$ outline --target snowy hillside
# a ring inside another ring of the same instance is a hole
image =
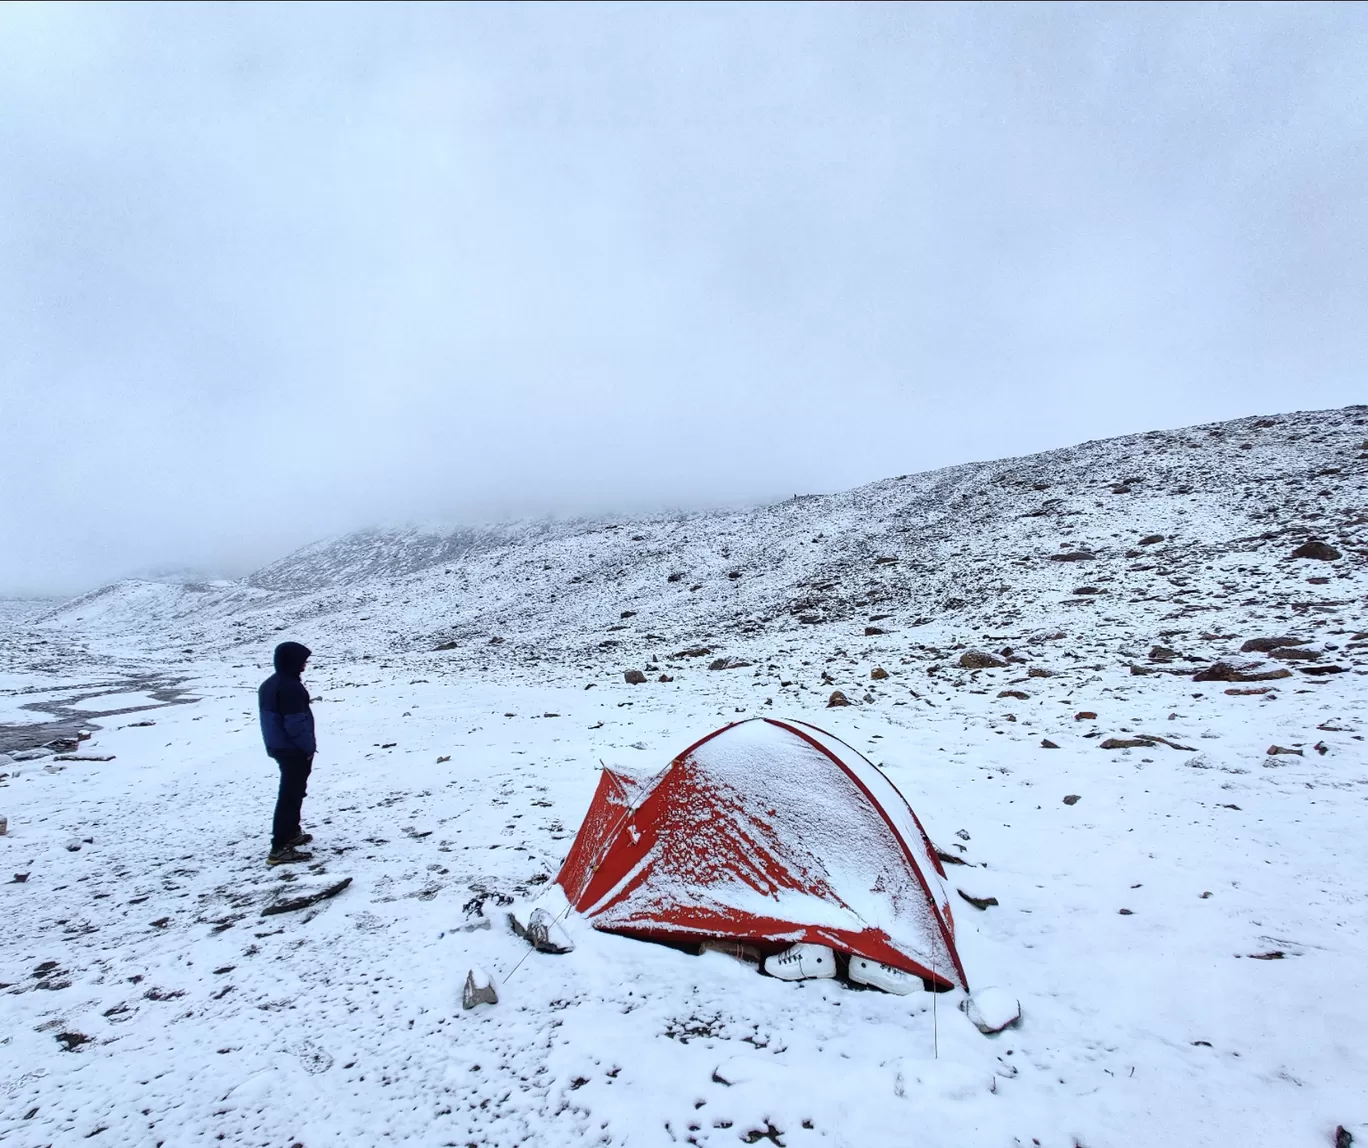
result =
[[[0,1135],[18,1143],[632,1145],[1333,1145],[1337,1131],[1368,1141],[1368,830],[1368,406],[1128,436],[1017,459],[971,464],[750,510],[525,525],[480,532],[374,531],[312,546],[236,583],[121,582],[44,612],[0,619],[0,752],[50,741],[49,721],[101,725],[74,760],[0,762],[1,849],[6,930],[0,942]],[[736,963],[595,932],[570,917],[573,954],[533,954],[507,927],[501,905],[542,891],[561,863],[605,762],[650,774],[719,723],[754,714],[788,715],[828,728],[883,767],[948,855],[958,943],[972,989],[1000,985],[1022,1002],[1022,1025],[985,1038],[956,1010],[963,993],[898,997],[827,982],[782,983]],[[317,651],[308,675],[322,743],[304,817],[317,838],[312,866],[284,874],[262,865],[275,776],[259,745],[252,692],[285,636]],[[501,1002],[463,1012],[460,985],[474,964],[494,973]],[[350,887],[307,911],[262,916],[263,909],[349,878]]]

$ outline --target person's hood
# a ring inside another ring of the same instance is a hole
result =
[[[299,643],[291,641],[287,641],[280,644],[275,648],[273,661],[275,670],[281,673],[296,676],[300,675],[311,652],[307,647]]]

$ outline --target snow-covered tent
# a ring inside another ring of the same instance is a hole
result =
[[[719,938],[745,941],[772,952],[797,942],[814,942],[903,969],[944,987],[969,987],[954,942],[954,927],[940,862],[916,815],[888,778],[862,755],[832,735],[806,723],[760,718],[727,725],[693,744],[650,780],[605,768],[593,801],[557,878],[571,904],[597,929],[676,944]]]

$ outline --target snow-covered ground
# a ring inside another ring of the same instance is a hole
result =
[[[882,483],[860,491],[747,512],[544,527],[386,578],[349,543],[338,573],[291,583],[287,558],[267,586],[123,584],[0,632],[0,702],[94,682],[110,694],[154,671],[200,700],[106,718],[82,752],[115,760],[0,764],[0,883],[1,935],[0,1136],[19,1144],[462,1145],[661,1144],[996,1145],[1330,1145],[1337,1126],[1368,1139],[1368,742],[1366,410],[1354,408],[1132,438]],[[779,983],[717,954],[702,957],[592,931],[571,916],[573,954],[535,954],[507,928],[500,903],[536,895],[558,868],[596,784],[599,761],[652,770],[720,723],[754,714],[797,717],[830,729],[886,768],[942,849],[963,853],[949,883],[996,906],[955,905],[959,945],[972,987],[1002,986],[1022,1002],[1022,1025],[985,1038],[956,1009],[964,994],[895,996],[825,982]],[[263,866],[275,773],[260,749],[252,692],[284,636],[308,642],[321,746],[304,818],[317,837],[313,866],[284,872]],[[460,987],[472,965],[494,973],[501,1003],[463,1012]],[[351,886],[308,911],[261,916],[272,903],[347,878]],[[1216,660],[1289,676],[1248,683],[1192,679]],[[1305,638],[1300,661],[1240,649],[1250,637]],[[975,646],[1000,654],[1001,668],[960,669],[960,656]],[[1334,545],[1339,559],[1290,558],[1308,537]],[[697,647],[754,664],[713,672]],[[648,685],[625,685],[627,668],[647,669]],[[836,687],[858,704],[826,709]]]

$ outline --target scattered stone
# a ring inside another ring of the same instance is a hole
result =
[[[889,673],[880,666],[876,666],[870,673],[871,680],[884,680],[889,677]]]
[[[851,704],[848,697],[839,689],[832,692],[827,703],[827,708],[847,706]]]
[[[1327,561],[1334,561],[1343,557],[1340,551],[1332,546],[1318,540],[1310,540],[1292,552],[1291,557]]]
[[[1217,681],[1246,683],[1282,679],[1292,676],[1291,671],[1285,668],[1269,671],[1243,671],[1228,663],[1216,662],[1205,670],[1200,671],[1191,678],[1194,682]]]
[[[1094,586],[1083,586],[1073,590],[1073,594],[1079,596],[1097,595],[1104,592],[1101,588]]]
[[[1341,1125],[1336,1127],[1334,1139],[1334,1148],[1352,1148],[1354,1138],[1350,1132]]]
[[[264,908],[261,912],[262,917],[301,910],[336,896],[352,883],[352,877],[347,877],[315,893],[277,902]]]
[[[667,578],[667,583],[677,583],[683,580],[684,576],[684,572],[675,572],[670,574]]]
[[[1274,649],[1269,652],[1269,658],[1286,661],[1317,661],[1321,657],[1320,653],[1312,650],[1292,647]]]
[[[1243,696],[1262,695],[1275,692],[1273,687],[1253,687],[1244,689],[1238,688],[1229,688],[1224,691],[1225,695],[1238,696]]]
[[[1100,744],[1100,748],[1105,750],[1135,748],[1152,748],[1155,742],[1145,738],[1107,738]]]
[[[482,1003],[494,1004],[498,1003],[498,997],[491,976],[478,966],[469,970],[464,986],[462,997],[463,1009],[470,1010]]]
[[[91,1041],[92,1037],[76,1032],[63,1032],[56,1034],[56,1039],[64,1045],[66,1051],[73,1052],[82,1045]]]
[[[1133,911],[1127,908],[1122,908],[1118,910],[1119,915],[1133,915]]]
[[[1070,551],[1072,552],[1058,553],[1049,555],[1050,560],[1062,562],[1091,561],[1095,559],[1095,554],[1085,551]]]
[[[1308,644],[1310,640],[1288,637],[1269,637],[1248,639],[1241,647],[1241,653],[1257,652],[1266,653],[1282,647],[1298,646]]]
[[[711,648],[703,646],[689,648],[675,653],[669,656],[674,659],[690,658],[701,657],[709,655],[713,652]]]
[[[714,671],[738,668],[748,667],[753,664],[748,661],[726,657],[719,657],[713,661],[708,665],[708,669]]]
[[[1054,676],[1054,672],[1048,669],[1041,667],[1033,667],[1028,670],[1028,677],[1035,678],[1045,678]]]
[[[869,625],[864,628],[864,635],[867,637],[883,635],[888,632],[884,629],[873,625]]]
[[[1259,954],[1247,954],[1250,959],[1269,961],[1286,959],[1286,952],[1279,950],[1273,950]]]
[[[30,873],[26,872],[24,873],[15,873],[13,876],[12,883],[25,883],[29,879]]]
[[[1000,691],[997,696],[1000,698],[1006,697],[1021,700],[1029,700],[1029,695],[1023,691],[1010,689]]]
[[[1077,803],[1081,799],[1081,795],[1071,794],[1066,796],[1062,799],[1064,804],[1071,806]]]
[[[1041,740],[1041,748],[1050,749],[1055,749],[1060,748],[1058,744],[1047,738]]]
[[[658,679],[658,683],[672,683],[674,680],[674,676],[661,673]]]
[[[1300,667],[1301,672],[1308,675],[1317,676],[1321,676],[1346,672],[1346,667],[1335,665],[1328,666],[1304,666]]]
[[[961,889],[956,889],[957,893],[966,901],[981,911],[986,911],[986,909],[992,906],[998,906],[1000,901],[995,897],[980,898],[970,894]]]
[[[439,756],[436,761],[436,764],[443,764],[449,762],[451,759],[450,755],[446,755],[442,756]]]
[[[489,645],[499,645],[504,644],[505,640],[502,636],[494,636],[489,639]]]
[[[899,563],[899,558],[892,556],[883,556],[876,558],[875,565],[889,565]]]
[[[1005,659],[986,651],[980,650],[969,650],[960,655],[958,663],[961,668],[968,669],[1002,668],[1008,664]]]
[[[1178,651],[1165,646],[1156,644],[1150,649],[1148,657],[1153,661],[1169,661],[1179,656]]]
[[[986,987],[976,991],[961,1001],[959,1007],[980,1032],[986,1035],[992,1035],[1018,1025],[1021,1020],[1021,1007],[1019,1001],[1005,990],[994,987]]]
[[[1078,711],[1074,716],[1074,721],[1087,721],[1096,720],[1098,714],[1093,711]]]
[[[1141,546],[1147,546],[1156,544],[1165,541],[1165,536],[1160,534],[1151,534],[1141,539],[1138,544]]]
[[[632,685],[645,684],[647,680],[645,675],[640,669],[630,669],[624,673],[625,682]]]
[[[1299,748],[1289,748],[1274,744],[1269,747],[1266,752],[1266,756],[1287,755],[1305,756],[1303,750]]]
[[[620,613],[620,619],[624,620],[633,617],[637,615],[637,611],[633,610],[625,610]]]

